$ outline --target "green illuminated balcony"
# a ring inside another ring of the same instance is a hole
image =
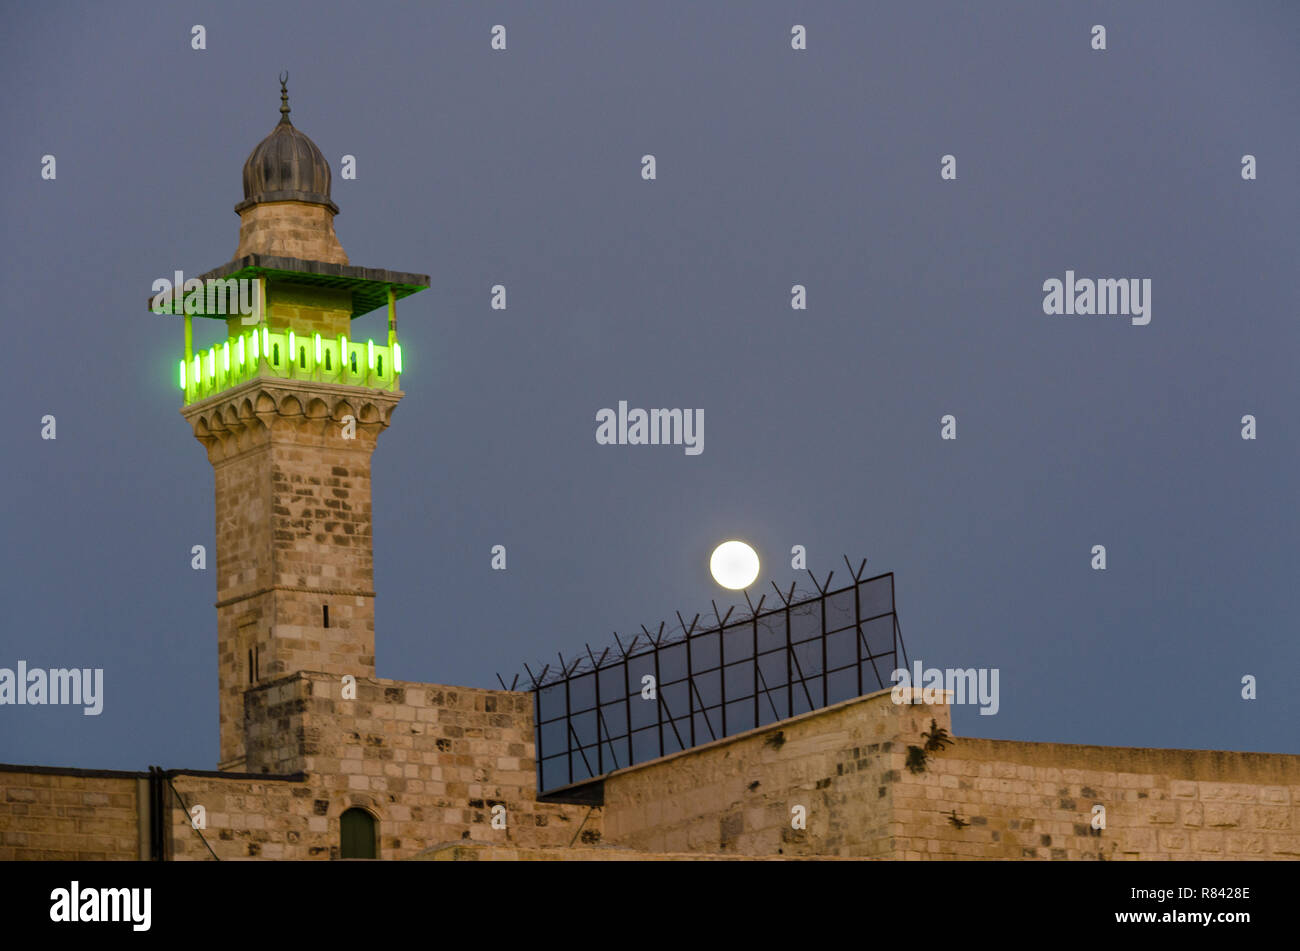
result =
[[[172,291],[162,291],[149,298],[151,312],[184,315],[185,351],[174,372],[186,407],[254,379],[310,381],[399,392],[403,353],[396,337],[396,301],[429,287],[429,276],[272,256],[246,255],[183,283],[192,290],[182,290],[180,273]],[[242,326],[240,314],[229,313],[223,305],[212,312],[210,283],[242,280],[256,281],[253,322]],[[388,318],[386,341],[353,340],[339,331],[349,329],[349,321],[386,305]],[[199,351],[192,350],[193,317],[221,319],[231,333],[227,341]],[[296,333],[291,327],[302,315],[299,310],[310,312],[303,334]],[[328,323],[332,312],[338,324],[326,333],[319,333],[322,318]],[[317,295],[315,300],[302,300],[304,289]]]
[[[398,391],[402,369],[402,350],[393,336],[390,345],[375,344],[373,340],[353,341],[344,336],[326,338],[319,334],[298,335],[292,330],[277,331],[257,325],[237,337],[192,355],[191,360],[178,360],[177,377],[187,406],[253,379],[301,380]]]

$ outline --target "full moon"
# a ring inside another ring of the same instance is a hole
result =
[[[734,540],[722,543],[712,553],[710,564],[711,573],[719,585],[732,590],[741,590],[750,586],[757,577],[759,570],[759,559],[755,550],[746,543]]]

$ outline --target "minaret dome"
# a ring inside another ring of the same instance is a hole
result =
[[[331,174],[328,162],[317,145],[290,121],[287,88],[288,73],[282,73],[280,119],[271,133],[255,146],[243,165],[242,178],[244,199],[234,207],[241,219],[240,236],[235,258],[251,254],[285,257],[347,265],[349,259],[335,235],[333,217],[340,211],[331,198]]]

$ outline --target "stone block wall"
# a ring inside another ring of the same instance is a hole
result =
[[[136,860],[142,857],[139,826],[143,773],[48,769],[36,767],[0,767],[0,861],[27,860]]]
[[[896,853],[902,858],[989,858],[1057,860],[1300,859],[1300,757],[1277,754],[1108,747],[959,738],[952,748],[932,757],[925,774],[903,776],[894,789],[893,829]],[[1093,829],[1093,806],[1105,808],[1105,829]]]
[[[605,779],[604,828],[608,843],[653,852],[691,851],[759,855],[882,856],[892,854],[891,830],[892,792],[906,761],[904,738],[928,729],[931,717],[948,727],[948,707],[918,707],[892,704],[887,693],[855,699],[617,772]],[[794,829],[795,807],[803,807],[807,828]]]
[[[343,700],[341,675],[300,672],[249,690],[244,699],[251,773],[176,772],[165,792],[167,851],[176,860],[339,859],[341,814],[349,808],[363,808],[376,819],[380,859],[407,859],[439,844],[456,843],[514,850],[530,856],[535,850],[598,846],[603,834],[599,807],[541,803],[536,800],[532,700],[531,694],[365,678],[356,680],[356,700]],[[147,774],[13,767],[0,771],[0,859],[137,859],[148,854],[149,799]],[[206,825],[201,834],[192,825],[190,809],[203,806]],[[492,806],[505,806],[505,829],[492,828]]]
[[[212,859],[186,811],[197,804],[206,809],[206,842],[221,860],[338,858],[342,812],[358,806],[376,817],[381,858],[649,859],[722,857],[1069,860],[1230,859],[1300,860],[1300,755],[1124,748],[960,738],[908,768],[908,748],[925,744],[921,733],[950,724],[947,705],[894,704],[887,690],[610,774],[604,781],[603,808],[536,801],[531,694],[359,677],[355,699],[344,700],[340,675],[304,671],[252,689],[245,697],[249,765],[257,774],[178,773],[167,790],[168,851],[176,860]],[[137,859],[148,852],[148,786],[145,774],[0,766],[0,859]],[[492,828],[492,806],[505,806],[506,829]],[[1105,806],[1105,828],[1093,828],[1094,805]],[[804,809],[806,828],[793,827],[794,806]]]
[[[285,257],[347,265],[349,260],[337,237],[334,226],[334,213],[322,205],[291,201],[257,203],[240,212],[240,232],[234,259],[251,254]]]
[[[1130,860],[1300,859],[1300,755],[1129,748],[957,738],[945,749],[929,753],[921,770],[908,769],[908,747],[922,747],[932,724],[951,730],[947,704],[894,704],[884,691],[612,774],[605,781],[604,827],[606,844],[655,851],[742,852],[752,854],[871,856],[904,859]],[[807,830],[792,829],[790,807],[801,804],[807,807]],[[1105,807],[1105,828],[1093,828],[1093,806]]]
[[[309,783],[274,779],[260,780],[181,774],[172,778],[173,791],[168,789],[167,852],[175,860],[291,859],[337,859],[339,846],[338,813],[334,815],[333,839],[325,811],[316,805],[316,792]],[[204,808],[206,827],[201,834],[194,829],[189,810],[198,804]]]
[[[467,841],[525,848],[599,843],[602,833],[601,810],[584,806],[540,803],[536,797],[532,697],[528,693],[445,686],[381,679],[357,678],[355,700],[344,700],[342,676],[318,672],[299,672],[245,694],[249,771],[282,774],[305,771],[310,792],[291,792],[263,811],[254,798],[242,792],[240,810],[263,812],[264,827],[300,834],[293,857],[314,857],[310,849],[338,846],[338,817],[350,806],[364,807],[379,820],[381,857],[402,859],[440,842]],[[492,829],[492,807],[505,806],[506,829]],[[257,842],[251,829],[231,830],[235,841]]]
[[[348,290],[297,284],[268,280],[268,326],[275,331],[293,330],[302,346],[311,347],[313,334],[320,333],[324,338],[331,339],[343,334],[352,337],[352,296]],[[251,325],[244,323],[241,315],[227,318],[228,338],[232,340],[249,332]],[[297,353],[284,355],[290,363],[297,361]],[[314,365],[314,352],[309,357],[309,365]]]
[[[401,395],[320,383],[254,380],[184,410],[214,468],[216,492],[217,602],[220,709],[220,767],[229,770],[245,770],[241,716],[245,689],[298,669],[371,676],[374,672],[374,604],[370,456]],[[345,434],[342,420],[351,415],[356,423],[354,439]]]

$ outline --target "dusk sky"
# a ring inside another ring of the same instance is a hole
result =
[[[218,731],[213,469],[178,409],[182,322],[145,308],[154,279],[218,268],[235,253],[243,160],[279,119],[279,72],[288,69],[291,118],[332,163],[337,234],[353,265],[429,274],[431,287],[397,305],[405,395],[372,460],[378,676],[477,687],[660,622],[745,602],[708,577],[709,552],[727,538],[746,539],[763,559],[756,595],[810,580],[790,565],[797,544],[818,576],[849,582],[842,556],[895,576],[899,622],[910,656],[929,666],[998,669],[999,712],[954,707],[954,734],[1019,740],[1300,753],[1298,323],[1300,4],[1252,3],[509,3],[5,4],[0,32],[0,203],[5,221],[0,271],[10,301],[5,353],[0,666],[103,668],[104,708],[0,705],[0,762],[109,769],[216,768]],[[627,405],[703,410],[703,448],[597,444],[597,412]],[[1150,318],[1044,314],[1044,281],[1077,277],[1150,279]],[[382,310],[354,324],[354,338],[383,337]],[[196,345],[225,338],[224,324],[197,320]],[[191,569],[191,546],[207,546],[208,570]],[[792,25],[807,27],[807,50],[791,49]],[[807,310],[791,309],[792,285],[807,287]],[[506,26],[507,50],[489,48],[494,24]],[[507,310],[489,307],[495,284],[507,286]],[[506,546],[507,570],[491,569],[492,546]],[[344,154],[356,156],[357,179],[339,176]],[[958,438],[942,440],[940,418],[952,414]],[[191,49],[193,25],[206,27],[206,50]],[[956,179],[940,178],[942,156],[955,156]],[[1106,50],[1092,49],[1093,25],[1106,26]],[[1257,677],[1257,700],[1242,699],[1245,676]],[[1257,439],[1242,439],[1244,415],[1256,417]]]

